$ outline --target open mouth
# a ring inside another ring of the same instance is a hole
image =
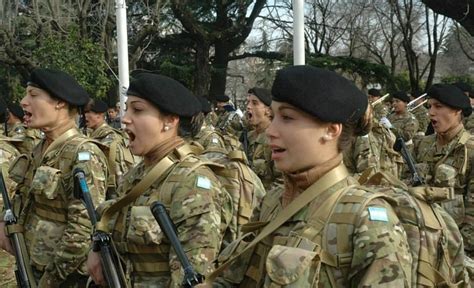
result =
[[[25,110],[24,111],[24,115],[23,119],[24,123],[28,123],[31,119],[32,115],[33,114]]]
[[[130,142],[133,142],[134,141],[136,137],[134,133],[127,129],[123,130],[126,132],[129,138]]]
[[[253,115],[252,112],[247,112],[247,118],[248,120],[252,119]]]

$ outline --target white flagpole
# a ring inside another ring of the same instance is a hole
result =
[[[304,65],[305,63],[304,37],[304,0],[293,0],[293,19],[294,17],[293,24],[293,51],[294,65]]]
[[[119,80],[120,111],[120,120],[124,115],[124,109],[127,95],[126,94],[127,90],[129,86],[129,72],[128,49],[127,22],[126,13],[126,9],[127,9],[125,0],[116,0],[116,11],[117,33],[118,66]]]

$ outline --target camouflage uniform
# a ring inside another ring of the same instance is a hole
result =
[[[403,167],[403,159],[399,153],[392,149],[395,142],[395,135],[388,129],[375,122],[373,127],[368,135],[356,137],[351,147],[346,151],[344,151],[344,163],[352,175],[361,174],[369,169],[371,169],[370,173],[381,171],[382,172],[389,173],[398,178]]]
[[[170,248],[170,244],[162,233],[150,210],[150,206],[153,202],[158,200],[166,206],[171,219],[175,224],[178,237],[191,263],[197,272],[205,275],[214,269],[212,262],[218,254],[223,235],[232,216],[232,201],[226,191],[221,185],[212,171],[200,160],[189,151],[193,150],[187,143],[176,148],[166,156],[173,162],[172,166],[135,200],[113,217],[109,225],[113,226],[112,230],[112,237],[119,252],[125,261],[125,271],[133,287],[181,287],[183,272],[174,250]],[[120,195],[126,195],[153,167],[145,167],[142,161],[129,171],[119,189]]]
[[[203,154],[213,153],[223,153],[227,155],[228,151],[226,147],[224,138],[216,131],[213,126],[208,125],[204,123],[201,128],[200,132],[192,139],[198,143],[204,148]]]
[[[393,113],[388,116],[389,120],[393,126],[392,130],[397,137],[402,137],[408,145],[415,135],[418,130],[419,125],[418,121],[413,114],[409,112],[407,112],[400,114]]]
[[[10,171],[10,177],[18,183],[14,200],[15,204],[21,202],[23,206],[19,219],[19,224],[24,226],[26,245],[37,281],[41,279],[42,287],[74,287],[87,279],[86,274],[85,263],[90,244],[90,236],[92,232],[92,226],[85,207],[81,200],[76,199],[73,194],[74,188],[73,170],[79,168],[85,172],[91,196],[96,205],[105,199],[107,172],[107,161],[101,150],[90,139],[83,136],[75,127],[67,131],[54,141],[45,149],[46,139],[33,149],[32,159],[24,155],[18,157],[12,165]]]
[[[7,128],[9,129],[8,133],[9,137],[22,140],[22,141],[15,144],[18,150],[23,154],[27,154],[31,153],[33,149],[40,141],[43,137],[41,131],[37,129],[32,129],[27,127],[21,123],[17,123]]]
[[[464,126],[466,130],[470,132],[470,133],[474,135],[474,114],[471,114],[471,115],[465,118],[464,121]]]
[[[379,120],[384,117],[387,117],[389,114],[389,110],[386,105],[383,104],[385,103],[381,103],[374,106],[373,107],[373,111],[374,117],[378,120]]]
[[[422,105],[413,110],[412,113],[415,117],[417,120],[419,124],[418,131],[417,131],[419,134],[424,136],[425,133],[430,122],[429,116],[428,113],[428,109],[424,106]]]
[[[360,188],[348,187],[357,183],[352,177],[347,177],[324,191],[272,233],[257,244],[254,248],[240,257],[225,271],[223,276],[216,280],[213,287],[408,287],[411,280],[411,257],[404,229],[390,205],[381,198],[371,199],[373,194]],[[272,220],[283,210],[281,202],[283,191],[271,191],[264,199],[258,221],[265,223]],[[337,218],[340,224],[332,225],[322,225],[322,230],[317,229],[315,225],[322,219],[311,218],[330,195],[342,189],[346,189],[332,208],[331,219]],[[219,255],[219,262],[224,262],[233,254],[231,248]],[[346,245],[350,253],[336,255],[338,245]],[[373,211],[384,211],[384,219],[373,217]],[[228,246],[238,252],[242,247],[232,245]],[[356,205],[353,201],[357,202],[365,198],[364,205]]]
[[[116,193],[116,189],[120,184],[124,175],[125,175],[127,171],[133,167],[135,163],[134,157],[128,148],[128,139],[127,135],[119,131],[104,123],[89,134],[89,137],[98,141],[107,146],[109,155],[108,156],[109,169],[110,173],[108,182],[108,189],[106,199],[109,199],[117,197]],[[114,153],[115,155],[109,154]]]
[[[3,175],[7,190],[11,193],[9,193],[11,198],[12,194],[17,184],[8,177],[8,170],[9,164],[21,153],[9,142],[14,141],[19,141],[9,138],[7,138],[2,135],[0,138],[0,169],[2,169]],[[16,287],[16,283],[14,271],[15,261],[15,257],[5,251],[0,250],[0,287]],[[0,205],[3,210],[3,199],[0,199]]]
[[[238,140],[239,138],[243,128],[242,120],[239,114],[235,111],[224,111],[217,115],[219,116],[218,117],[217,122],[215,126],[218,130],[225,134],[229,134],[235,136]]]
[[[273,185],[277,185],[283,183],[283,176],[281,172],[276,169],[274,162],[271,158],[272,152],[270,147],[268,143],[268,139],[264,133],[259,133],[255,130],[251,130],[248,134],[248,139],[249,143],[248,150],[248,156],[251,168],[258,175],[267,191],[271,189]]]
[[[439,187],[454,187],[455,199],[447,202],[443,202],[442,205],[451,215],[459,226],[464,238],[465,249],[471,257],[474,252],[474,201],[473,197],[474,193],[474,137],[469,134],[465,129],[461,129],[451,142],[446,145],[440,147],[437,143],[436,138],[436,134],[425,136],[416,148],[415,156],[419,171],[426,180],[427,185]]]

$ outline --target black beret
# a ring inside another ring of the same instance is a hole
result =
[[[221,95],[217,95],[215,98],[216,101],[219,102],[228,102],[230,100],[229,96],[223,94]]]
[[[28,85],[34,86],[43,89],[53,96],[75,106],[83,106],[87,104],[89,100],[89,95],[77,81],[70,75],[62,71],[51,69],[37,68],[31,73]]]
[[[368,102],[368,96],[361,91],[350,81],[334,72],[319,68],[308,66],[292,66],[278,71],[272,87],[273,100],[280,102],[286,102],[326,122],[346,123],[350,121],[358,121],[364,114],[367,108]]]
[[[368,94],[372,96],[380,97],[381,95],[381,93],[379,89],[372,88],[368,90]]]
[[[394,98],[395,98],[407,103],[410,102],[410,98],[407,94],[406,92],[402,91],[398,91],[396,92],[391,95],[393,99]]]
[[[24,112],[20,105],[16,104],[12,104],[8,105],[8,110],[15,116],[20,119],[22,119],[24,115]]]
[[[210,113],[212,110],[211,104],[210,103],[207,98],[206,98],[203,96],[198,97],[198,98],[201,104],[201,112],[206,113]]]
[[[108,107],[107,103],[99,99],[96,99],[92,101],[92,104],[89,109],[90,109],[90,111],[97,113],[103,113],[107,111]]]
[[[130,84],[127,94],[145,99],[157,106],[161,111],[184,117],[190,117],[195,115],[201,111],[201,105],[198,99],[185,87],[182,84],[175,80],[166,76],[150,73],[143,72],[135,76],[136,77]]]
[[[251,94],[255,95],[257,98],[267,106],[269,106],[271,105],[272,97],[271,92],[267,89],[255,87],[248,90],[248,93]]]
[[[431,98],[436,99],[446,105],[451,107],[455,109],[461,109],[465,117],[471,115],[472,109],[469,98],[457,87],[453,85],[445,84],[434,84],[427,92],[428,97]]]

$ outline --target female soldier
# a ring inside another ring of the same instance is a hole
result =
[[[25,112],[24,119],[27,127],[41,129],[46,137],[32,150],[32,159],[26,155],[19,156],[12,164],[9,176],[18,183],[14,200],[22,200],[22,209],[19,219],[24,228],[26,243],[32,266],[39,287],[84,287],[87,280],[85,265],[88,248],[88,240],[92,231],[86,208],[81,201],[74,197],[74,182],[73,171],[77,168],[82,169],[85,173],[93,200],[98,203],[105,199],[107,172],[106,158],[98,146],[82,135],[76,127],[76,120],[79,108],[87,104],[89,97],[83,88],[69,75],[60,71],[49,69],[36,69],[31,74],[26,90],[26,96],[22,99],[21,104]],[[0,247],[8,251],[12,251],[10,242],[5,237],[4,222],[0,222]]]
[[[363,117],[367,107],[367,97],[349,81],[333,72],[307,66],[295,66],[278,71],[272,90],[273,97],[272,108],[275,117],[267,130],[275,166],[285,174],[285,191],[270,193],[264,199],[258,221],[248,226],[248,230],[265,226],[251,243],[245,247],[233,244],[220,255],[219,262],[226,261],[233,248],[243,253],[224,275],[213,283],[215,287],[369,287],[373,286],[395,287],[408,287],[411,275],[411,260],[405,233],[397,217],[389,204],[379,196],[354,185],[356,181],[350,177],[342,162],[342,152],[368,123]],[[213,281],[214,275],[210,275],[208,282]]]
[[[130,149],[134,155],[142,156],[143,160],[128,172],[118,190],[118,195],[124,195],[102,213],[101,221],[96,230],[110,232],[120,254],[125,261],[125,273],[129,285],[135,287],[180,287],[183,279],[183,273],[175,252],[164,238],[149,208],[153,202],[159,200],[168,208],[170,217],[174,223],[181,243],[195,270],[204,275],[213,270],[211,263],[219,251],[223,233],[232,216],[231,200],[211,170],[193,154],[190,146],[184,142],[183,137],[189,137],[194,130],[193,116],[197,114],[201,108],[199,101],[191,92],[175,80],[164,76],[141,72],[131,84],[128,91],[127,110],[122,120],[130,140]],[[88,269],[94,281],[99,284],[105,283],[98,253],[90,252],[88,262]],[[144,188],[139,190],[140,194],[135,194],[134,186],[146,182],[151,183]],[[123,197],[129,200],[122,201]]]
[[[459,226],[464,240],[466,254],[474,257],[474,198],[474,137],[463,127],[463,118],[471,115],[472,111],[469,99],[456,86],[444,84],[435,84],[427,91],[429,108],[429,115],[435,134],[425,136],[420,142],[415,150],[416,161],[425,175],[427,184],[431,186],[454,188],[455,197],[452,201],[444,202],[441,204],[451,215]]]

